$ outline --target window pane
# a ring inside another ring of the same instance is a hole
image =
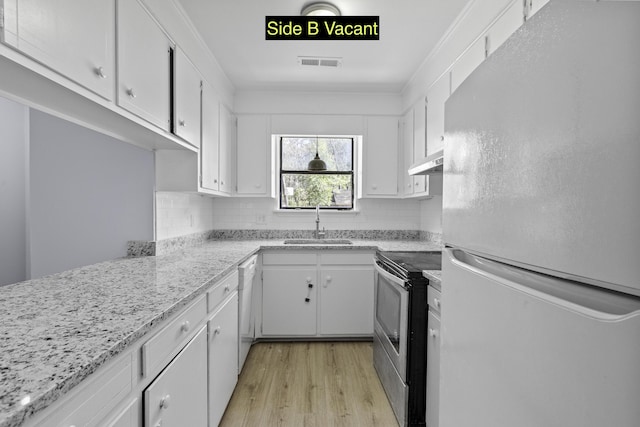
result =
[[[352,171],[352,148],[353,140],[349,138],[303,137],[284,137],[282,140],[282,170],[297,171],[307,169],[308,164],[315,156],[317,146],[319,156],[327,165],[327,171]]]
[[[283,173],[281,185],[281,208],[315,207],[317,204],[322,207],[345,208],[352,208],[352,196],[353,192],[352,175],[350,174],[327,175],[317,174],[293,174]]]

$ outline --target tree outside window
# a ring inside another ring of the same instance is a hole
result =
[[[354,139],[349,137],[333,137],[329,136],[315,137],[299,137],[280,137],[280,209],[311,209],[317,206],[326,209],[339,209],[348,210],[353,209],[353,199],[354,178],[353,167]],[[313,172],[307,170],[308,163],[315,157],[316,148],[320,157],[327,165],[327,171]]]

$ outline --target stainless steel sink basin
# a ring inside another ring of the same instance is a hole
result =
[[[312,245],[342,245],[346,244],[348,245],[353,243],[349,240],[345,239],[288,239],[284,241],[284,244],[289,244]]]

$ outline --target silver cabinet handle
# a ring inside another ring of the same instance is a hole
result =
[[[186,121],[184,120],[179,120],[179,126],[184,127],[186,127]]]
[[[221,326],[219,326],[215,328],[214,333],[215,335],[219,335],[221,332]]]
[[[181,326],[181,331],[184,332],[188,332],[190,328],[190,322],[187,320],[183,322]]]
[[[230,285],[225,285],[224,290],[225,294],[227,291],[228,293],[230,289]]]
[[[106,79],[107,77],[104,72],[104,68],[102,66],[98,66],[100,67],[95,68],[95,72],[97,76],[103,79]]]
[[[437,337],[438,335],[438,330],[430,328],[429,329],[429,336],[432,337]]]
[[[126,92],[129,97],[132,98],[136,98],[136,95],[133,88],[129,88]]]
[[[440,309],[441,303],[440,299],[436,298],[434,298],[434,302],[436,307]]]
[[[162,398],[161,398],[159,406],[163,409],[167,409],[169,407],[170,401],[170,396],[168,393],[167,395]]]

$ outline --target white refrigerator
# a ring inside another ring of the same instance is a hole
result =
[[[465,80],[447,101],[445,116],[445,153],[443,203],[443,232],[446,249],[443,253],[440,406],[439,427],[640,427],[640,1],[602,2],[552,0]]]

